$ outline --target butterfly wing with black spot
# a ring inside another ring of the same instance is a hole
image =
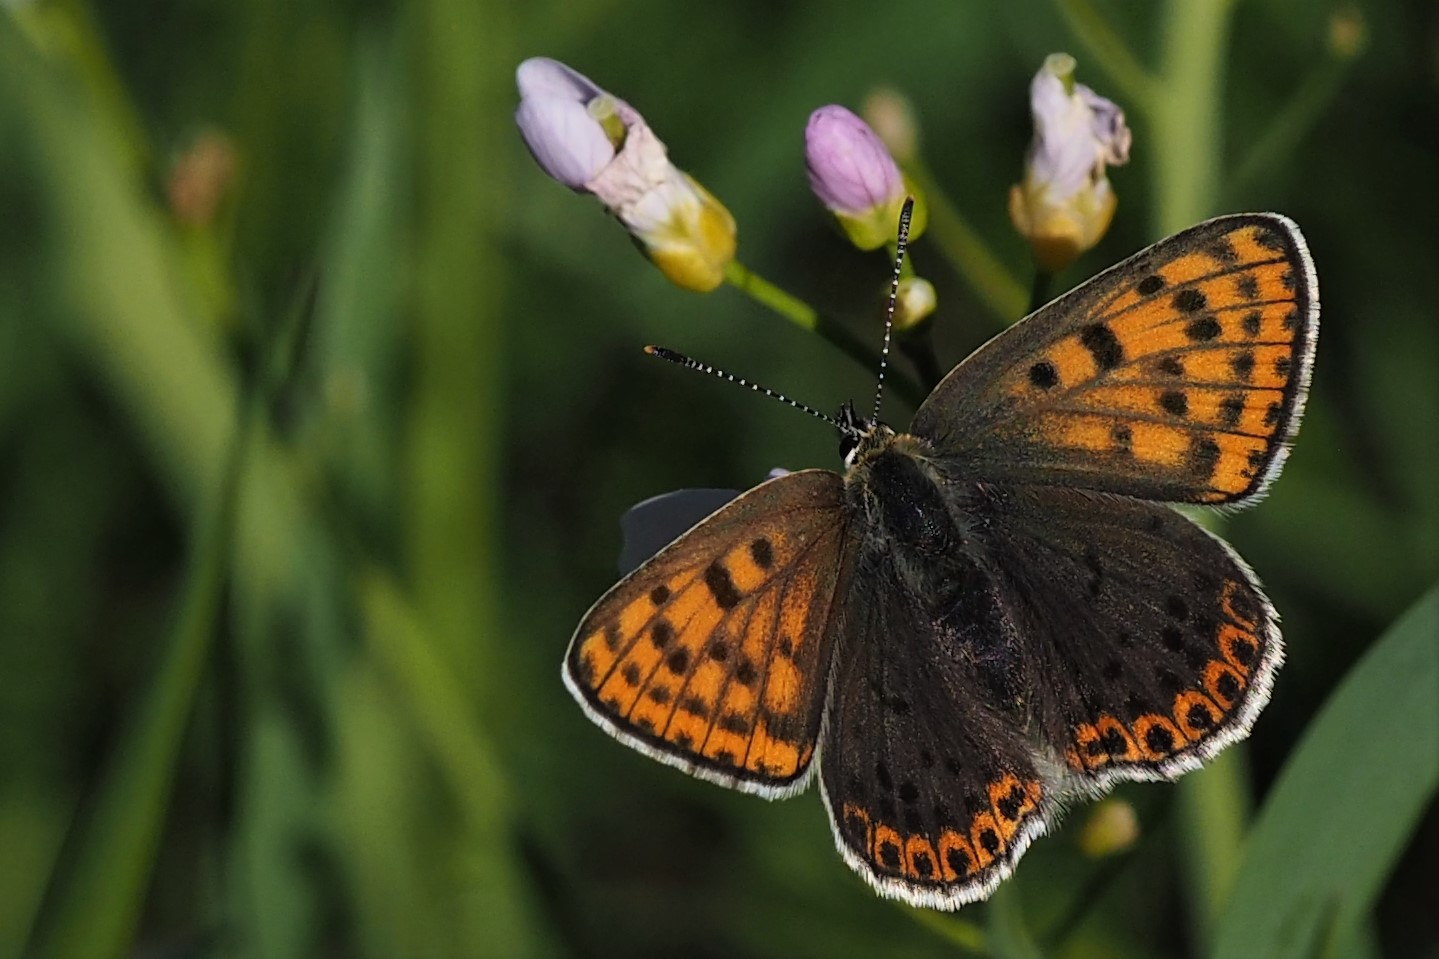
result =
[[[591,608],[578,626],[564,663],[564,681],[592,719],[628,745],[702,778],[765,796],[789,795],[804,787],[819,732],[832,651],[830,624],[835,603],[844,593],[851,550],[840,476],[824,470],[806,470],[777,477],[736,498],[624,578]]]
[[[1315,273],[1302,236],[1292,221],[1274,214],[1245,214],[1216,218],[1172,236],[1091,279],[993,339],[952,371],[919,409],[910,430],[986,479],[1049,482],[1166,501],[1210,504],[1233,503],[1258,495],[1277,473],[1302,413],[1317,331],[1318,309]]]
[[[1052,804],[1021,726],[994,707],[1016,694],[1009,684],[1017,648],[990,583],[956,561],[951,580],[957,587],[943,617],[926,614],[927,599],[911,594],[896,570],[893,555],[877,549],[860,560],[854,591],[845,605],[820,768],[823,791],[838,846],[847,863],[881,893],[917,905],[950,909],[985,898],[1011,871],[1030,841],[1044,831]]]
[[[1025,707],[1046,742],[1061,756],[1075,780],[1096,793],[1116,780],[1175,778],[1245,736],[1268,697],[1272,678],[1283,657],[1276,614],[1252,573],[1225,544],[1170,507],[1057,487],[987,488],[981,505],[983,550],[1005,614],[1020,636],[1022,685],[1031,698]]]

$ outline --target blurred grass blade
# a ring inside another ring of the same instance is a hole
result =
[[[996,889],[989,900],[986,915],[986,933],[991,955],[997,959],[1041,959],[1041,952],[1025,922],[1021,906],[1018,887],[1008,880]]]
[[[1434,694],[1439,685],[1439,588],[1432,589],[1402,617],[1352,670],[1313,723],[1285,767],[1250,836],[1239,876],[1217,930],[1214,957],[1345,955],[1345,943],[1351,943],[1439,783],[1439,711]]]
[[[222,482],[199,517],[180,610],[150,689],[139,700],[100,781],[95,800],[77,832],[72,863],[58,878],[40,928],[37,955],[66,959],[78,956],[99,958],[129,955],[142,913],[168,809],[173,780],[213,636],[232,549],[240,475],[254,413],[251,406],[245,419],[236,429]]]

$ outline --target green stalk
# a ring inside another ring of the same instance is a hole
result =
[[[529,880],[512,842],[518,810],[506,800],[501,759],[488,749],[465,758],[464,740],[456,730],[441,730],[470,714],[491,728],[527,731],[527,705],[508,682],[501,604],[506,586],[500,543],[507,356],[505,343],[512,318],[503,257],[507,174],[503,152],[493,148],[509,136],[513,91],[507,77],[490,64],[515,61],[513,19],[497,5],[479,5],[463,0],[428,0],[411,8],[412,62],[420,65],[415,88],[417,199],[413,229],[418,269],[411,337],[418,376],[406,426],[407,554],[410,559],[415,620],[426,625],[425,639],[406,625],[400,591],[381,588],[382,579],[367,578],[362,599],[375,630],[376,651],[394,668],[427,737],[461,787],[462,825],[434,864],[455,894],[436,915],[452,915],[466,955],[548,953],[548,933],[534,917]]]
[[[1161,45],[1164,65],[1160,98],[1153,102],[1149,117],[1154,134],[1155,235],[1167,236],[1212,214],[1218,194],[1222,145],[1223,60],[1233,3],[1229,0],[1169,0],[1163,16]],[[1199,950],[1206,951],[1239,865],[1252,804],[1243,749],[1236,747],[1178,783],[1176,801],[1185,885],[1189,892],[1191,935]]]
[[[1233,0],[1170,0],[1164,11],[1161,42],[1164,67],[1160,95],[1148,113],[1155,140],[1151,148],[1156,198],[1156,225],[1160,236],[1172,234],[1211,214],[1218,194],[1223,138],[1221,118],[1223,90],[1223,60]]]
[[[818,312],[803,301],[782,289],[750,270],[737,260],[731,260],[726,266],[724,276],[726,281],[760,303],[806,331],[819,332]]]
[[[880,362],[879,352],[857,338],[846,326],[820,313],[803,301],[755,273],[736,260],[732,260],[725,269],[725,279],[733,286],[804,330],[816,333],[869,371],[878,370]],[[917,407],[927,394],[911,377],[891,368],[886,375],[887,388],[911,405]]]
[[[1105,72],[1118,89],[1119,96],[1133,109],[1148,109],[1154,104],[1159,93],[1158,82],[1138,60],[1125,42],[1100,13],[1090,0],[1060,0],[1058,6],[1069,28],[1084,47],[1092,61],[1091,65]],[[1205,4],[1209,0],[1198,0]]]
[[[978,232],[971,226],[922,162],[917,159],[905,165],[905,170],[923,193],[928,212],[928,224],[926,235],[934,240],[941,252],[1002,324],[1006,326],[1023,315],[1027,295],[1023,286],[991,251]]]
[[[1028,313],[1033,313],[1052,299],[1051,293],[1054,275],[1036,266],[1036,270],[1031,289]]]
[[[991,956],[986,932],[976,923],[930,909],[914,907],[905,907],[905,911],[920,925],[926,928],[957,950],[959,954],[978,957]]]
[[[232,550],[238,494],[246,447],[251,446],[259,400],[248,403],[243,421],[234,429],[221,484],[199,516],[178,619],[151,686],[139,699],[101,779],[93,809],[73,839],[77,857],[53,891],[55,907],[38,934],[37,956],[61,959],[74,956],[119,957],[132,952],[165,822],[182,746],[215,631]]]

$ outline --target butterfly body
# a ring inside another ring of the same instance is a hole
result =
[[[1176,778],[1249,733],[1283,657],[1276,616],[1253,574],[1230,548],[1166,503],[1232,504],[1255,499],[1277,472],[1302,410],[1317,328],[1317,295],[1311,263],[1295,225],[1280,216],[1252,214],[1215,219],[1162,242],[1098,276],[995,338],[954,369],[920,407],[906,433],[859,418],[848,405],[838,417],[844,473],[808,469],[772,479],[725,505],[617,584],[582,619],[566,659],[564,679],[591,718],[626,743],[702,778],[775,799],[801,791],[817,769],[838,847],[847,863],[883,894],[942,909],[987,897],[1068,800],[1100,794],[1121,780]]]

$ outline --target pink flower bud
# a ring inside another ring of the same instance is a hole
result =
[[[651,261],[672,281],[685,288],[705,293],[719,285],[735,252],[735,223],[730,213],[711,194],[669,160],[666,148],[636,110],[562,63],[544,58],[524,60],[515,74],[522,101],[516,112],[516,123],[532,155],[549,176],[577,191],[592,194],[631,232]]]
[[[861,118],[840,105],[828,105],[815,110],[810,117],[805,131],[806,163],[812,190],[825,206],[833,212],[853,217],[866,217],[878,207],[886,207],[904,198],[904,184],[899,168],[877,135]]]

